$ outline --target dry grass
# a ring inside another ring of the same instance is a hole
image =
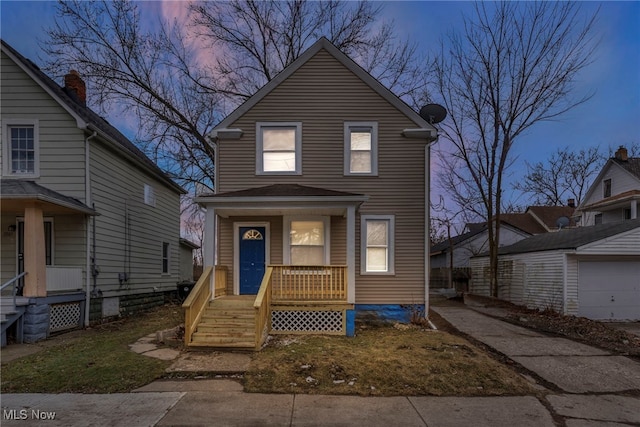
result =
[[[359,328],[355,338],[322,336],[278,336],[262,351],[254,355],[251,366],[244,379],[246,392],[260,392],[359,395],[363,396],[434,395],[478,396],[535,394],[534,388],[515,371],[499,363],[465,340],[442,331],[433,331],[410,327],[403,330],[392,327]]]
[[[139,338],[154,332],[176,326],[185,320],[181,306],[166,305],[153,310],[114,322],[101,325],[76,333],[70,338],[61,335],[53,339],[45,349],[33,355],[2,364],[1,371],[1,393],[104,393],[127,392],[146,384],[162,376],[170,362],[159,360],[134,353],[127,347]]]

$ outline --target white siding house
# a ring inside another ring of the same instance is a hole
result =
[[[620,146],[613,158],[609,159],[587,192],[584,200],[576,210],[575,217],[579,219],[579,225],[586,226],[602,223],[608,223],[638,218],[638,208],[640,204],[640,158],[629,157],[625,148]]]
[[[565,314],[581,316],[601,320],[640,320],[640,219],[587,227],[580,227],[531,237],[499,251],[499,298],[538,309],[552,309]],[[488,255],[471,258],[472,276],[470,293],[489,296]]]

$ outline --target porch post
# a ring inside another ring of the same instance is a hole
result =
[[[351,304],[355,304],[355,276],[356,278],[355,269],[355,206],[349,206],[347,209],[347,237],[346,242],[347,248],[347,302]]]
[[[633,200],[631,201],[630,210],[630,219],[635,219],[639,216],[637,216],[638,212],[637,205],[637,200]]]
[[[43,214],[41,206],[34,202],[27,205],[24,212],[24,270],[27,274],[24,279],[24,284],[23,295],[26,297],[47,297],[46,276],[46,258]]]
[[[212,299],[215,297],[215,287],[216,247],[217,242],[216,241],[216,218],[215,209],[210,205],[206,207],[205,224],[204,242],[203,253],[203,268],[209,265],[214,268],[210,283]]]

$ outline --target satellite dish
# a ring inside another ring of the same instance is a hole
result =
[[[439,123],[444,120],[447,114],[446,109],[442,106],[438,104],[427,104],[421,108],[419,113],[421,117],[431,124]]]
[[[559,217],[556,221],[556,224],[559,230],[560,229],[567,227],[570,223],[570,219],[567,217],[565,216],[561,216],[563,217]]]

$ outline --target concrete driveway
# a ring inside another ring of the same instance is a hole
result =
[[[511,324],[477,312],[465,306],[451,306],[431,307],[434,311],[462,332],[507,356],[531,372],[540,379],[542,384],[557,395],[547,395],[546,399],[556,414],[567,418],[567,426],[590,425],[607,422],[640,423],[640,368],[640,362],[629,358],[612,354],[599,349],[563,338],[553,337]],[[595,424],[585,423],[586,419]]]

